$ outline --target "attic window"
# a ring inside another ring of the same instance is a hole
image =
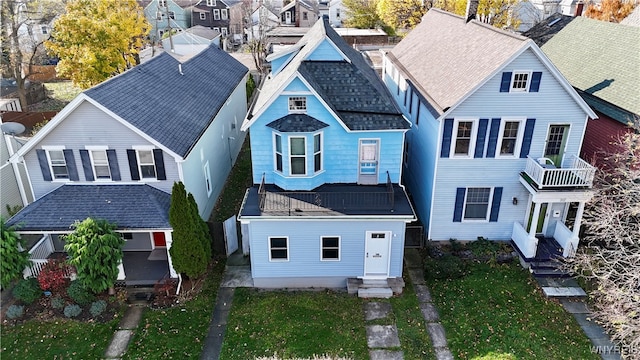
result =
[[[306,97],[289,97],[289,111],[292,112],[306,112],[307,108],[306,99]]]
[[[206,3],[206,5],[212,7],[216,6],[216,0],[207,0]]]
[[[530,77],[530,73],[528,72],[514,72],[511,84],[511,92],[524,92],[528,91],[529,81]]]
[[[166,0],[158,0],[158,6],[161,7],[167,7],[167,3]]]

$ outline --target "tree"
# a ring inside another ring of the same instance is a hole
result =
[[[520,26],[521,22],[518,16],[517,8],[522,0],[480,0],[478,6],[477,12],[478,20],[489,24],[497,28],[515,30]],[[442,9],[462,16],[466,16],[467,0],[434,0],[433,7]]]
[[[343,0],[343,5],[346,10],[346,14],[344,24],[349,27],[364,29],[371,29],[384,25],[378,14],[377,9],[378,0]]]
[[[66,6],[66,13],[55,21],[51,39],[44,44],[48,50],[60,58],[57,68],[58,75],[70,77],[74,84],[81,88],[85,89],[97,84],[116,74],[121,73],[137,64],[137,56],[143,40],[150,30],[151,26],[147,21],[141,9],[134,0],[70,0]]]
[[[379,0],[377,4],[377,11],[378,15],[384,24],[394,29],[412,29],[421,22],[422,17],[428,9],[421,0]]]
[[[604,170],[599,170],[594,184],[594,197],[585,211],[584,218],[585,232],[583,243],[575,257],[567,259],[567,267],[587,279],[594,286],[590,293],[595,305],[594,314],[610,332],[613,341],[634,350],[640,348],[640,153],[640,123],[637,119],[634,125],[635,130],[620,137],[616,143],[621,151],[610,155],[605,159],[609,166]]]
[[[122,249],[125,241],[120,234],[115,232],[116,226],[102,219],[87,218],[83,221],[73,224],[74,231],[70,234],[63,236],[65,243],[64,249],[69,255],[68,263],[76,268],[78,280],[85,288],[95,293],[99,293],[105,290],[112,289],[119,273],[118,268],[123,256]]]
[[[244,20],[244,23],[247,29],[247,46],[252,57],[257,70],[262,74],[266,71],[264,64],[266,63],[267,49],[267,40],[266,33],[271,27],[269,24],[269,11],[266,7],[268,5],[264,4],[264,8],[258,8],[257,16],[254,16],[253,0],[242,0],[242,12]]]
[[[2,36],[1,40],[3,44],[2,71],[15,79],[20,103],[23,109],[27,109],[26,87],[28,79],[37,73],[33,65],[41,65],[47,57],[43,45],[44,41],[49,37],[48,32],[49,22],[58,15],[57,10],[62,7],[62,0],[1,0],[0,5],[0,18],[2,18]]]
[[[182,182],[175,182],[172,189],[171,202],[169,213],[169,220],[173,230],[173,241],[169,251],[171,256],[174,269],[178,272],[186,274],[189,278],[197,278],[205,273],[210,259],[211,250],[207,251],[205,243],[209,239],[203,239],[204,233],[202,224],[203,220],[197,214],[197,206],[192,204],[190,199]],[[196,218],[193,210],[194,206],[196,207]]]
[[[595,19],[609,22],[618,23],[628,16],[632,12],[636,5],[635,0],[603,0],[599,3],[591,2],[587,5],[584,16]]]
[[[4,288],[10,285],[12,281],[22,276],[23,272],[29,261],[29,255],[27,251],[23,249],[24,243],[19,234],[16,233],[16,228],[13,226],[7,227],[4,218],[0,216],[0,231],[1,235],[0,248],[0,285]]]

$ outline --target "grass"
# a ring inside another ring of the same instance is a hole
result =
[[[596,359],[600,358],[590,352],[590,343],[573,317],[564,310],[561,305],[544,297],[537,288],[530,274],[515,263],[501,265],[491,264],[473,264],[468,275],[458,279],[429,280],[429,284],[435,304],[439,311],[442,323],[446,331],[449,347],[456,358],[465,359]]]
[[[199,359],[209,327],[212,309],[215,302],[219,285],[225,265],[225,261],[219,261],[213,265],[213,269],[205,280],[201,293],[195,298],[181,305],[166,309],[146,310],[123,359],[157,359],[161,358],[188,359]]]
[[[308,358],[314,355],[327,355],[358,359],[368,358],[368,354],[362,300],[354,296],[330,291],[314,292],[263,292],[253,289],[238,288],[235,293],[233,304],[227,327],[221,355],[221,359],[229,360],[234,359],[244,360],[276,355],[281,358]]]
[[[237,214],[239,210],[247,188],[252,185],[251,164],[250,141],[248,134],[234,166],[229,176],[226,181],[224,188],[218,200],[218,202],[211,216],[211,220],[221,222],[232,216]]]
[[[0,354],[0,358],[7,359],[21,359],[25,360],[46,358],[55,359],[97,359],[102,358],[120,319],[115,319],[107,323],[86,323],[69,320],[65,320],[46,322],[31,320],[19,325],[2,327],[2,350]]]
[[[47,99],[29,106],[29,111],[60,111],[82,91],[81,89],[73,85],[71,81],[62,81],[58,82],[52,82],[44,83],[47,93]]]

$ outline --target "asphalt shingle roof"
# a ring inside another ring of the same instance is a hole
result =
[[[148,185],[110,185],[64,185],[58,188],[34,202],[7,221],[8,226],[17,225],[18,230],[29,231],[68,231],[75,221],[81,221],[89,217],[104,219],[116,224],[118,230],[129,229],[171,229],[168,213],[171,199],[171,195]]]
[[[306,114],[289,114],[266,125],[276,130],[282,132],[311,132],[319,130],[328,126],[329,125]]]
[[[142,64],[135,67],[86,91],[85,94],[107,108],[180,156],[185,157],[209,125],[230,95],[247,73],[248,69],[225,52],[212,44],[206,49],[182,63],[167,53],[163,53]]]
[[[531,39],[540,47],[548,41],[573,20],[576,17],[560,14],[561,13],[556,13],[541,21],[522,34]]]
[[[634,114],[640,115],[640,27],[630,26],[595,20],[583,17],[577,17],[541,47],[543,51],[575,89],[599,98]],[[607,114],[594,104],[590,103],[597,110]],[[630,119],[616,119],[625,123]]]

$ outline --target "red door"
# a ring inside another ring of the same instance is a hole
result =
[[[162,232],[155,232],[154,231],[153,236],[154,247],[166,247],[166,243],[165,234]]]

